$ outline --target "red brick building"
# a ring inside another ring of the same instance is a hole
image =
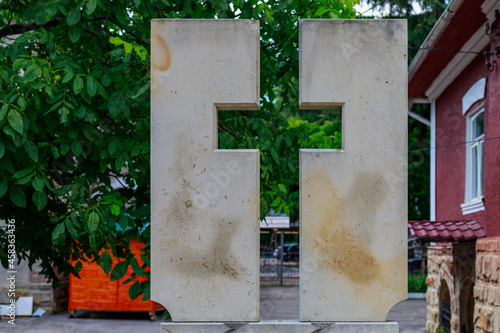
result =
[[[438,332],[441,325],[446,332],[500,332],[500,87],[500,0],[451,0],[446,10],[421,47],[409,68],[409,93],[410,103],[431,103],[431,146],[436,148],[431,150],[431,221],[442,221],[422,229],[423,237],[435,242],[428,254],[427,331]],[[470,234],[468,227],[473,225],[475,221],[482,228],[484,235]]]

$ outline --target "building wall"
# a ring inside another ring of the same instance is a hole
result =
[[[485,164],[484,169],[485,176],[484,189],[486,220],[481,223],[485,229],[488,237],[496,237],[500,236],[500,139],[485,140],[484,151]],[[487,82],[487,89],[486,93],[487,99],[487,108],[485,116],[485,139],[500,137],[500,59],[497,58],[495,69],[489,75]]]
[[[474,312],[474,317],[475,333],[500,333],[500,237],[498,238],[487,238],[478,240],[476,246],[476,283],[474,289],[474,301],[475,305]]]
[[[487,219],[486,211],[463,215],[460,205],[464,203],[465,189],[466,149],[466,144],[454,145],[466,142],[466,116],[462,114],[462,98],[473,84],[483,77],[487,77],[490,73],[484,65],[484,59],[483,55],[479,55],[471,63],[440,96],[436,101],[436,146],[455,145],[453,146],[436,149],[436,220],[477,220],[483,227]],[[489,106],[486,100],[485,107],[485,117],[488,112]],[[485,100],[489,97],[487,92]],[[485,176],[485,184],[488,182]],[[489,131],[489,126],[485,131]]]

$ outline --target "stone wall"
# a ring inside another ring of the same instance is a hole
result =
[[[476,246],[476,284],[474,288],[474,300],[475,304],[474,311],[474,317],[475,333],[500,333],[500,241],[500,237],[496,238],[487,238],[478,240]]]
[[[451,333],[472,332],[473,328],[473,311],[474,307],[473,290],[476,278],[475,271],[475,242],[465,242],[457,244],[443,243],[429,247],[428,257],[427,300],[427,320],[426,327],[427,331],[432,333],[439,332],[439,328],[442,324],[442,305],[444,301],[449,302],[451,313],[449,324]]]
[[[39,274],[41,268],[34,264],[31,271],[26,261],[22,261],[16,268],[16,281],[15,300],[22,296],[33,296],[33,311],[39,308],[44,309],[48,315],[53,312],[53,291],[52,286],[43,275]],[[9,284],[7,270],[0,266],[0,289],[5,291],[9,289]],[[10,299],[9,299],[7,291],[0,293],[0,304],[8,304]]]
[[[428,274],[426,282],[428,287],[426,296],[427,302],[427,315],[426,328],[427,332],[434,333],[439,332],[440,320],[441,295],[445,293],[445,289],[449,291],[450,299],[453,294],[453,278],[451,274],[453,265],[453,249],[451,244],[447,243],[442,243],[428,248]]]

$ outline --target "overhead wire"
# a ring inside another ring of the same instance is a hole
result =
[[[439,146],[424,148],[407,151],[410,153],[424,151],[435,149],[437,149],[449,147],[462,145],[471,143],[479,141],[487,141],[496,139],[500,139],[500,136],[496,136],[498,137],[485,138],[480,140],[475,140],[463,142],[452,144]]]

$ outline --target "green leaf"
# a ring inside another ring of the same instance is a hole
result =
[[[82,29],[80,25],[74,25],[70,26],[68,35],[71,42],[76,43],[79,39],[81,35],[82,31]]]
[[[108,86],[109,86],[111,82],[111,78],[107,75],[105,73],[102,77],[101,75],[101,81],[103,85],[107,87]]]
[[[109,42],[116,46],[117,46],[121,45],[125,43],[121,38],[117,37],[110,37],[109,40]]]
[[[76,262],[74,267],[76,272],[80,272],[82,270],[83,266],[82,262],[81,261],[77,261],[79,262]]]
[[[280,163],[280,159],[278,154],[276,150],[273,148],[271,148],[271,154],[275,162],[278,164]]]
[[[123,281],[122,284],[124,285],[129,283],[137,278],[138,277],[135,276],[131,277]]]
[[[30,182],[34,175],[35,174],[31,174],[27,176],[18,180],[17,183],[18,184],[22,185],[27,183]]]
[[[67,17],[67,21],[68,25],[73,25],[79,22],[81,14],[79,8],[72,8],[69,12]]]
[[[47,198],[45,192],[43,192],[35,191],[32,196],[32,199],[40,212],[46,205],[47,203]]]
[[[20,96],[17,101],[17,103],[22,110],[25,110],[27,106],[27,103],[24,97]]]
[[[13,70],[17,70],[26,66],[28,62],[29,61],[25,58],[18,58],[13,62],[12,67]]]
[[[121,92],[116,92],[111,95],[108,102],[108,108],[112,116],[115,117],[119,115],[121,113],[125,106],[125,98],[124,94],[120,91]]]
[[[9,191],[9,195],[11,200],[16,206],[24,208],[26,207],[26,197],[24,193],[20,188],[16,187],[12,187]]]
[[[31,173],[32,175],[33,171],[33,168],[31,167],[29,167],[20,171],[15,172],[13,176],[14,178],[18,179],[23,178],[29,174]]]
[[[7,112],[8,108],[8,104],[4,104],[0,109],[0,122],[4,118]]]
[[[271,146],[272,142],[271,144],[271,141],[268,140],[266,141],[261,145],[260,150],[264,151],[268,150]]]
[[[99,263],[103,270],[106,275],[107,275],[110,273],[112,266],[112,262],[113,264],[112,258],[108,251],[105,250],[101,255],[99,261]]]
[[[128,220],[125,214],[121,213],[123,214],[120,214],[119,219],[119,224],[122,229],[126,229],[128,225]]]
[[[274,207],[273,208],[278,206],[281,202],[281,198],[279,197],[278,197],[274,199],[270,205],[270,207]]]
[[[33,81],[39,77],[42,73],[42,68],[36,65],[31,65],[24,73],[23,77],[24,81],[28,83]]]
[[[39,192],[43,191],[44,185],[44,183],[41,178],[37,177],[35,177],[32,182],[32,185],[35,190],[35,191],[39,191]]]
[[[82,152],[82,148],[80,142],[76,140],[73,140],[71,144],[71,148],[73,152],[76,156],[79,156]]]
[[[3,143],[1,141],[0,144],[0,159],[2,158],[5,152],[5,147]]]
[[[61,143],[60,150],[61,154],[64,155],[69,152],[69,145],[65,143],[63,143],[62,145]]]
[[[77,76],[73,81],[73,89],[75,94],[79,94],[82,91],[83,87],[83,79],[81,77]]]
[[[39,11],[35,18],[35,23],[38,25],[42,25],[48,22],[49,18],[46,12],[42,10],[43,11]]]
[[[69,121],[68,116],[70,113],[69,109],[65,106],[63,106],[58,112],[60,115],[60,119],[61,123],[65,123]]]
[[[141,253],[140,257],[144,264],[146,264],[146,266],[150,266],[150,259],[143,253]]]
[[[141,277],[144,276],[145,276],[146,273],[145,272],[139,265],[135,257],[134,257],[130,260],[130,264],[135,274],[136,274]]]
[[[145,92],[150,86],[150,82],[148,81],[146,84],[137,91],[136,95],[133,96],[132,99],[136,99],[137,98]]]
[[[150,299],[150,285],[149,281],[144,281],[142,285],[146,285],[143,288],[143,294],[142,301],[148,301],[146,300]]]
[[[121,262],[120,262],[115,266],[111,272],[111,276],[110,280],[113,281],[119,280],[120,279],[125,276],[126,273],[128,269],[128,265],[129,265],[127,261],[123,261]]]
[[[89,0],[86,5],[85,8],[86,6],[85,10],[87,15],[91,15],[95,10],[97,5],[97,0]]]
[[[112,214],[116,216],[120,215],[120,207],[118,205],[114,204],[112,205],[111,205],[110,209]]]
[[[38,150],[35,144],[31,141],[26,141],[24,145],[24,147],[29,157],[36,162],[38,161]]]
[[[4,179],[0,181],[0,199],[5,194],[8,189],[8,181]]]
[[[55,227],[52,233],[52,240],[53,244],[57,246],[58,245],[64,243],[66,234],[65,233],[65,226],[64,222],[61,222]]]
[[[122,166],[123,166],[124,160],[123,156],[119,156],[115,161],[115,164],[116,170],[121,170]]]
[[[100,219],[100,215],[96,212],[94,211],[89,214],[88,221],[88,227],[91,233],[94,234],[97,230],[99,225]]]
[[[108,145],[108,151],[110,155],[113,155],[117,148],[117,142],[118,141],[115,140],[111,141]]]
[[[129,291],[129,296],[131,300],[135,300],[141,293],[142,291],[141,286],[139,281],[136,281],[130,286]]]
[[[13,109],[11,109],[8,114],[7,118],[10,125],[13,129],[21,134],[23,133],[24,126],[23,121],[21,114],[17,111]]]
[[[68,230],[72,238],[76,240],[79,238],[78,232],[74,225],[73,221],[69,218],[65,220],[66,229]]]
[[[50,147],[52,154],[55,159],[57,159],[61,156],[58,149],[57,148],[57,147],[51,145]]]
[[[62,81],[62,83],[64,83],[68,82],[72,79],[74,75],[73,72],[69,71],[67,71]]]
[[[94,78],[90,77],[92,76],[87,76],[86,82],[87,86],[87,92],[90,97],[92,97],[96,94],[97,90],[97,83]]]

